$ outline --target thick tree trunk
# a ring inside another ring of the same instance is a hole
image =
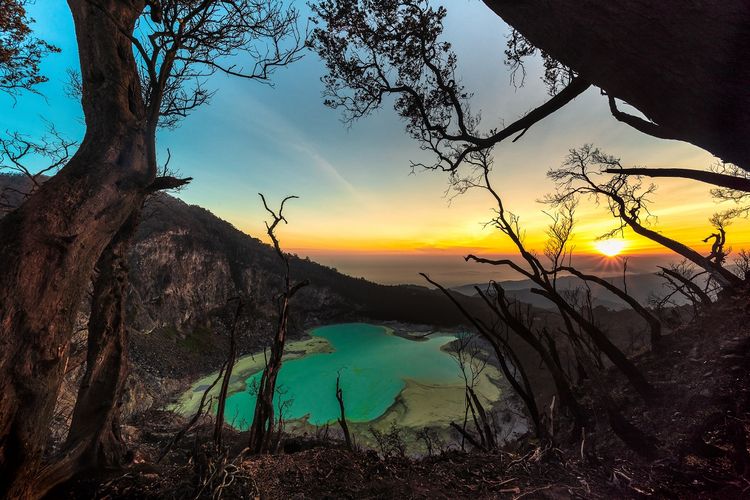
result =
[[[535,45],[574,70],[583,78],[636,108],[657,125],[660,136],[690,142],[725,160],[750,171],[750,112],[750,57],[750,4],[745,0],[699,0],[688,2],[673,0],[641,0],[615,1],[587,0],[483,0],[491,9]]]
[[[127,332],[125,324],[125,301],[128,285],[127,252],[139,222],[140,210],[136,210],[128,219],[102,254],[96,266],[98,274],[94,284],[92,304],[88,327],[87,360],[72,417],[71,427],[62,454],[39,474],[35,487],[36,494],[42,496],[56,486],[87,470],[121,466],[124,460],[126,449],[120,434],[120,407],[128,370],[127,363]]]
[[[135,22],[143,7],[143,2],[106,0],[94,4],[84,0],[70,0],[76,31],[82,70],[83,104],[87,129],[79,151],[62,170],[45,184],[17,210],[0,220],[0,384],[0,496],[23,497],[30,495],[31,477],[38,465],[67,359],[73,321],[99,256],[138,204],[146,187],[154,179],[155,169],[147,162],[140,87],[130,40],[122,32],[132,32]]]

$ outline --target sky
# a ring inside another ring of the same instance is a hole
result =
[[[492,217],[492,201],[486,193],[474,191],[453,199],[446,197],[447,176],[438,172],[411,172],[410,162],[432,160],[404,131],[404,125],[389,106],[350,126],[342,123],[340,112],[325,107],[321,97],[324,66],[315,54],[307,52],[302,60],[275,73],[273,87],[218,74],[207,85],[217,91],[210,104],[196,110],[176,130],[159,132],[158,144],[162,159],[171,151],[170,167],[195,180],[177,196],[188,203],[201,205],[251,235],[263,238],[265,214],[257,194],[262,191],[273,205],[289,194],[300,196],[285,209],[289,224],[277,232],[285,249],[335,267],[344,272],[386,283],[421,283],[417,273],[424,270],[449,284],[468,283],[498,272],[462,262],[466,253],[489,255],[513,254],[513,246],[503,235],[483,224]],[[710,154],[689,144],[650,138],[614,120],[599,89],[589,89],[583,96],[529,130],[521,140],[496,147],[493,183],[509,209],[520,216],[529,248],[542,250],[547,219],[538,200],[554,188],[544,173],[560,164],[569,149],[589,142],[620,159],[625,166],[708,168],[715,160]],[[445,36],[459,56],[459,73],[466,88],[474,92],[473,109],[482,109],[483,125],[490,128],[508,124],[548,98],[538,61],[530,62],[524,86],[515,89],[502,57],[509,28],[478,0],[453,0],[444,3],[448,9]],[[39,0],[30,8],[36,35],[63,49],[44,60],[43,71],[51,80],[39,88],[43,96],[27,94],[14,101],[0,94],[0,109],[11,109],[0,116],[0,130],[42,136],[48,120],[71,139],[80,139],[84,132],[79,104],[64,93],[68,70],[78,66],[72,20],[65,1]],[[654,228],[695,248],[706,249],[701,240],[710,233],[709,216],[722,208],[709,195],[709,186],[692,181],[659,181],[653,205]],[[616,225],[606,208],[584,203],[579,209],[574,243],[581,262],[592,269],[615,269],[623,256],[629,257],[631,272],[652,272],[656,263],[673,257],[655,244],[627,232],[621,257],[607,259],[596,248],[596,238]],[[729,227],[729,242],[736,250],[750,244],[750,222],[741,219]],[[305,16],[308,9],[298,2]]]

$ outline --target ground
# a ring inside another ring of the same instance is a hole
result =
[[[452,451],[415,460],[397,456],[384,457],[373,451],[348,452],[335,443],[317,438],[290,440],[281,452],[271,456],[242,458],[244,435],[227,430],[227,438],[234,446],[223,458],[206,452],[209,429],[198,427],[177,443],[160,464],[156,463],[159,453],[185,423],[183,419],[167,412],[147,415],[128,429],[135,463],[127,469],[80,480],[55,493],[64,498],[177,498],[194,497],[233,498],[721,498],[750,498],[750,457],[747,446],[750,433],[750,326],[746,296],[723,300],[691,325],[665,338],[661,352],[648,352],[634,359],[660,391],[659,401],[647,405],[636,396],[615,373],[591,383],[605,384],[629,421],[651,436],[657,448],[657,456],[646,459],[629,450],[610,430],[603,413],[594,413],[596,427],[575,438],[560,432],[552,446],[529,440],[512,449],[487,453]],[[555,428],[565,429],[565,421],[558,421]]]

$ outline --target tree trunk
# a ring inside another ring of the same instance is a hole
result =
[[[224,425],[226,400],[228,395],[228,390],[236,357],[236,330],[242,308],[242,302],[239,298],[235,312],[231,329],[229,350],[226,363],[226,371],[223,376],[218,401],[215,425],[213,437],[214,443],[219,449],[222,445],[222,437]]]
[[[740,139],[750,136],[750,88],[747,84],[750,78],[750,4],[745,0],[699,0],[687,3],[675,0],[632,0],[625,2],[593,0],[483,0],[491,9],[535,45],[611,95],[635,107],[658,126],[660,136],[685,141],[703,148],[724,160],[750,171],[750,142]]]
[[[127,332],[125,322],[125,302],[128,286],[127,252],[138,225],[141,209],[134,211],[101,256],[96,266],[98,274],[94,284],[92,304],[88,327],[87,357],[85,373],[82,378],[73,412],[71,426],[61,456],[42,471],[36,481],[35,490],[37,495],[42,496],[59,484],[67,481],[81,472],[122,465],[127,450],[120,434],[120,407],[127,377]]]
[[[354,451],[353,443],[351,437],[346,418],[345,411],[345,407],[343,397],[343,392],[340,386],[340,373],[338,373],[336,381],[336,398],[338,402],[340,411],[340,415],[338,422],[342,430],[344,437],[346,446],[349,451]]]
[[[510,310],[504,301],[505,293],[499,284],[493,283],[497,296],[496,307],[480,289],[476,288],[480,296],[491,309],[523,340],[538,353],[542,361],[549,371],[555,385],[556,390],[564,407],[570,411],[574,418],[576,429],[585,427],[587,420],[586,412],[580,405],[574,395],[569,383],[568,378],[555,358],[557,354],[555,350],[553,355],[551,350],[547,350],[541,342]]]
[[[260,454],[269,452],[273,434],[274,420],[274,410],[273,403],[276,387],[276,382],[282,363],[282,359],[286,336],[289,310],[289,298],[284,294],[281,298],[279,321],[276,334],[271,348],[271,352],[259,384],[254,416],[250,431],[250,439],[248,447],[251,453]]]
[[[120,31],[131,32],[143,6],[142,2],[109,0],[93,3],[83,0],[68,0],[75,23],[82,72],[83,94],[82,101],[87,129],[80,148],[68,164],[14,212],[0,220],[0,322],[0,497],[26,497],[30,495],[33,474],[39,463],[66,362],[74,319],[99,256],[141,200],[144,190],[155,177],[155,168],[147,162],[140,86],[130,40]]]
[[[654,403],[657,393],[653,387],[646,379],[642,373],[627,357],[620,349],[607,338],[606,334],[576,311],[554,291],[547,291],[532,289],[532,293],[537,293],[546,297],[556,304],[562,315],[569,315],[587,333],[598,349],[602,351],[608,358],[626,377],[635,390],[649,403]]]

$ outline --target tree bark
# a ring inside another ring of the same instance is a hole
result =
[[[123,465],[127,450],[120,434],[120,409],[128,372],[127,357],[127,332],[125,322],[125,302],[128,286],[127,252],[138,225],[140,214],[139,209],[134,211],[101,256],[96,266],[98,273],[94,283],[93,296],[88,331],[86,370],[82,378],[73,412],[71,426],[61,455],[52,463],[42,470],[35,482],[35,494],[41,497],[58,485],[85,471]]]
[[[68,0],[75,23],[82,72],[83,94],[82,101],[87,129],[80,148],[68,164],[45,184],[17,210],[0,220],[0,322],[0,496],[26,497],[31,494],[31,477],[38,466],[67,359],[73,321],[99,256],[142,199],[143,192],[155,177],[155,167],[147,161],[140,86],[130,40],[123,32],[131,33],[144,2],[105,0],[95,4],[84,0]]]
[[[642,112],[659,129],[658,135],[688,142],[705,149],[724,160],[750,171],[750,142],[741,139],[750,136],[750,88],[747,84],[750,78],[750,4],[744,0],[700,0],[687,3],[675,0],[632,0],[625,2],[590,0],[484,0],[485,4],[532,43],[614,97],[621,99]]]
[[[649,168],[636,167],[632,168],[614,168],[605,170],[606,173],[621,175],[645,176],[655,178],[683,178],[697,180],[711,185],[739,191],[750,192],[750,179],[743,177],[739,177],[708,171],[683,168]]]
[[[287,331],[289,308],[289,297],[284,294],[281,298],[279,322],[269,358],[259,383],[254,416],[250,431],[250,439],[248,447],[251,453],[262,454],[269,451],[273,434],[274,420],[274,409],[273,402],[275,394],[277,377],[282,365],[282,359]]]

